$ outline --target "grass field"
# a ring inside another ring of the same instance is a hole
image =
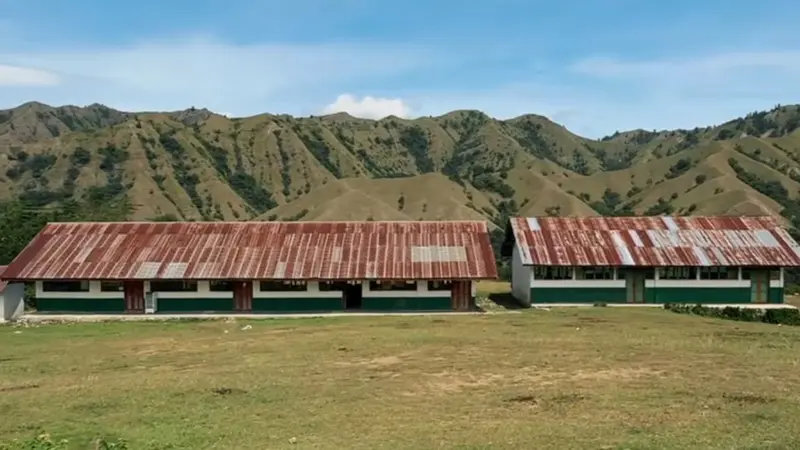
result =
[[[800,447],[800,328],[697,318],[656,309],[586,308],[475,316],[417,317],[357,317],[236,322],[110,323],[0,327],[0,440],[30,437],[43,430],[58,438],[68,438],[73,448],[87,448],[94,437],[126,438],[131,449],[430,449],[652,448],[657,449],[784,449]]]

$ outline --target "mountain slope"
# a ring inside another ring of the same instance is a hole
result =
[[[175,112],[120,112],[101,105],[53,107],[33,102],[9,110],[0,111],[0,201],[20,200],[29,208],[46,208],[72,200],[99,205],[122,198],[130,202],[132,219],[225,220],[275,219],[290,220],[472,219],[485,218],[500,226],[507,215],[674,214],[783,214],[791,220],[800,189],[800,106],[781,106],[733,120],[719,126],[690,130],[621,132],[597,141],[583,138],[542,116],[528,115],[500,122],[478,111],[456,111],[440,116],[408,120],[390,117],[377,121],[354,118],[344,113],[304,118],[266,114],[233,120],[201,108]]]

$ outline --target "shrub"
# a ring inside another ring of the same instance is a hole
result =
[[[416,126],[403,129],[400,133],[399,143],[409,151],[420,173],[428,173],[434,171],[434,165],[429,155],[429,148],[430,144],[426,133],[421,127]]]
[[[681,175],[687,171],[692,167],[692,161],[688,159],[679,159],[674,165],[670,167],[668,172],[665,174],[665,178],[670,179],[675,178]]]
[[[783,309],[770,309],[766,310],[734,307],[716,308],[712,308],[700,305],[666,304],[663,306],[667,310],[678,313],[691,314],[700,316],[747,322],[756,322],[796,326],[800,326],[800,310],[787,308]]]
[[[70,156],[70,160],[73,165],[79,167],[88,164],[91,160],[91,153],[87,150],[79,146]]]

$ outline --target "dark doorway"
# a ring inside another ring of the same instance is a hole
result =
[[[345,309],[362,309],[362,285],[359,283],[354,284],[344,281],[328,281],[319,283],[319,289],[323,292],[334,291],[341,292],[342,296],[342,302]]]
[[[343,295],[346,309],[362,309],[362,284],[345,284],[343,291]]]

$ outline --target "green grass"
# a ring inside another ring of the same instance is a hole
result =
[[[664,449],[786,449],[800,447],[800,370],[800,328],[707,319],[647,308],[585,308],[480,316],[400,317],[363,317],[242,322],[94,323],[0,329],[0,440],[31,437],[43,429],[57,439],[68,438],[73,448],[86,448],[95,437],[127,439],[130,449],[489,449],[597,448]]]

